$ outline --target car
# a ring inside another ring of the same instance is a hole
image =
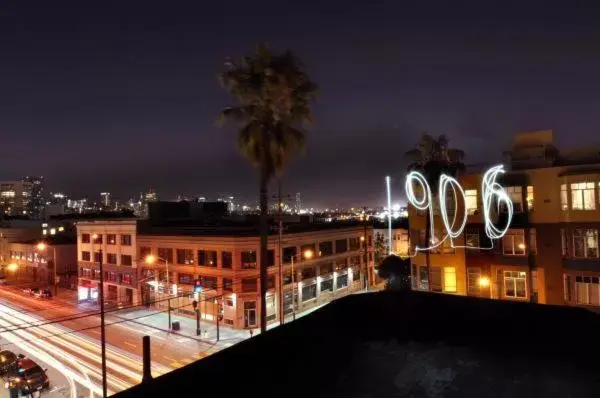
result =
[[[50,299],[52,298],[52,294],[50,290],[46,289],[39,291],[35,294],[35,297],[42,299]]]
[[[0,375],[4,375],[8,373],[12,373],[16,371],[16,366],[18,358],[16,354],[12,352],[7,350],[2,350],[4,351],[0,351]]]
[[[9,385],[10,385],[21,390],[22,395],[27,395],[37,391],[49,389],[50,385],[48,376],[46,375],[47,370],[42,368],[35,362],[31,359],[27,358],[22,358],[17,361],[17,371],[9,376]]]

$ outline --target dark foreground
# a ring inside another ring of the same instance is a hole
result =
[[[142,385],[117,394],[118,398],[163,396],[242,397],[483,397],[600,397],[600,316],[581,309],[535,305],[410,292],[390,293],[384,292],[345,297],[291,324],[280,327]]]

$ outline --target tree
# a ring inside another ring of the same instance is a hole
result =
[[[245,157],[259,170],[260,206],[260,319],[261,331],[266,331],[267,250],[268,234],[268,183],[275,176],[280,174],[292,156],[304,147],[305,135],[297,126],[311,121],[311,113],[310,104],[316,94],[317,88],[305,71],[302,62],[289,51],[278,54],[271,53],[265,45],[259,45],[253,55],[243,57],[238,61],[228,60],[225,64],[225,71],[219,75],[221,83],[239,102],[238,106],[222,109],[220,120],[231,120],[239,125],[237,146]]]
[[[429,198],[432,205],[437,201],[437,187],[442,174],[456,176],[465,169],[463,161],[465,154],[462,150],[449,147],[448,139],[443,135],[435,138],[429,134],[424,133],[417,144],[415,149],[410,150],[406,154],[410,161],[407,171],[418,171],[422,173],[431,187],[433,197]],[[425,241],[428,247],[432,241],[431,234],[432,234],[431,227],[430,213],[426,212]],[[425,254],[429,290],[431,290],[431,280],[430,257],[429,249]]]
[[[378,275],[382,278],[387,280],[386,285],[386,290],[411,290],[410,277],[410,259],[403,259],[393,254],[385,257],[377,269]]]
[[[376,235],[373,243],[374,249],[375,264],[380,265],[383,260],[387,254],[387,247],[385,241],[384,235],[379,231]]]

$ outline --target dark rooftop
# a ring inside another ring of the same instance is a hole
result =
[[[259,236],[259,227],[257,222],[253,220],[245,221],[238,221],[223,219],[217,220],[178,220],[158,222],[153,222],[149,220],[141,220],[138,224],[138,232],[142,235],[176,235],[199,236]],[[361,222],[340,222],[284,223],[284,233],[301,233],[350,228],[363,227]],[[276,235],[278,232],[278,225],[274,222],[270,222],[270,235]]]
[[[597,376],[600,369],[598,337],[600,330],[600,317],[584,309],[532,304],[413,292],[382,292],[349,296],[340,299],[294,322],[272,330],[126,391],[116,394],[114,398],[155,397],[172,396],[177,391],[196,396],[217,397],[242,397],[249,396],[272,397],[438,397],[511,398],[563,396],[578,397],[597,397],[600,380]]]
[[[35,239],[24,241],[15,242],[15,243],[26,244],[37,244],[43,241],[45,243],[50,246],[69,245],[77,245],[77,240],[75,235],[70,233],[62,233],[64,234],[58,233],[60,234],[46,236],[40,239]]]

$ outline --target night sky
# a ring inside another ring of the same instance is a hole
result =
[[[306,154],[296,158],[284,176],[284,193],[301,192],[307,206],[383,204],[384,175],[394,176],[395,198],[401,196],[403,153],[415,144],[421,131],[447,135],[453,145],[467,151],[467,164],[498,160],[517,130],[554,129],[558,145],[566,148],[600,142],[600,10],[589,2],[552,9],[536,1],[494,2],[504,7],[459,2],[413,1],[356,2],[331,0],[280,1],[52,1],[4,2],[0,11],[0,131],[1,141],[0,180],[39,174],[46,176],[49,189],[95,198],[105,189],[124,199],[152,186],[166,199],[181,193],[213,197],[223,192],[254,201],[258,192],[258,173],[236,152],[234,127],[219,128],[214,122],[221,107],[234,103],[215,78],[226,57],[251,52],[257,42],[265,41],[275,50],[289,48],[303,59],[312,77],[320,86],[320,95],[314,107],[315,125],[309,128]]]

